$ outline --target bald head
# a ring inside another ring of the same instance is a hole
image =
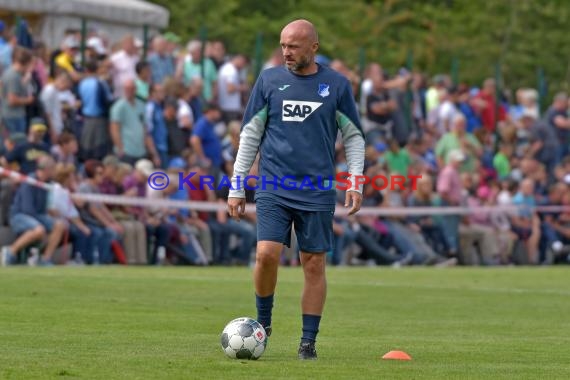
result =
[[[301,75],[313,74],[318,69],[314,59],[319,46],[318,37],[315,27],[308,20],[296,20],[286,25],[282,30],[280,43],[287,68],[291,71]]]
[[[283,28],[282,33],[290,33],[295,35],[301,38],[305,38],[312,43],[318,43],[318,35],[316,30],[313,24],[308,21],[303,19],[292,21],[292,22],[288,24]]]

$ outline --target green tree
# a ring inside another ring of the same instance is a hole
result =
[[[430,73],[451,72],[454,59],[458,64],[458,76],[460,81],[479,85],[484,78],[494,76],[496,64],[500,63],[503,81],[511,88],[522,86],[537,86],[537,69],[542,68],[549,83],[550,96],[555,91],[570,88],[570,40],[567,33],[570,15],[570,2],[566,0],[504,0],[482,1],[460,0],[357,0],[350,2],[338,0],[287,0],[279,1],[233,0],[154,0],[171,11],[171,29],[187,39],[198,36],[201,25],[207,28],[208,39],[220,39],[226,43],[229,52],[244,52],[254,57],[256,39],[259,33],[263,34],[263,52],[266,58],[278,45],[280,29],[288,22],[297,18],[307,18],[315,24],[319,32],[322,54],[344,60],[351,68],[357,69],[360,48],[365,48],[366,62],[379,62],[391,73],[405,65],[411,52],[414,58],[414,69]]]

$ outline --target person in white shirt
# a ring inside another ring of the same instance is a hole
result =
[[[73,201],[70,193],[76,188],[75,165],[63,163],[58,163],[55,168],[55,172],[51,190],[48,196],[48,209],[59,218],[66,221],[66,225],[68,226],[71,240],[73,244],[73,250],[68,257],[78,263],[91,263],[93,259],[96,243],[98,236],[92,233],[92,231],[81,218],[75,202],[82,203],[79,200]]]
[[[110,58],[113,68],[113,78],[114,94],[117,99],[123,96],[123,84],[127,80],[132,79],[136,79],[136,65],[140,60],[138,53],[140,41],[136,41],[132,35],[126,35],[122,42],[122,49],[110,56]]]
[[[455,117],[459,112],[454,102],[455,90],[450,90],[442,89],[440,92],[440,104],[437,108],[437,122],[436,127],[439,134],[442,135],[451,131],[452,123]]]
[[[246,68],[248,63],[247,58],[243,55],[236,55],[221,67],[218,76],[218,87],[219,105],[222,112],[222,118],[227,123],[233,120],[241,120],[243,110],[242,99],[242,95],[249,90],[249,86],[241,81],[241,71]]]
[[[40,99],[42,106],[45,112],[49,127],[51,143],[56,143],[60,134],[62,133],[64,127],[63,116],[63,110],[61,98],[61,93],[69,90],[73,83],[71,77],[65,72],[61,72],[56,78],[54,82],[46,85],[42,90],[40,95]]]

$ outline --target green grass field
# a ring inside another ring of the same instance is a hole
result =
[[[57,268],[0,268],[0,379],[68,378],[95,379],[292,379],[296,378],[397,379],[570,379],[570,273],[568,267],[548,268],[448,269],[328,268],[329,294],[318,342],[319,361],[299,363],[296,354],[301,329],[300,302],[302,274],[299,268],[284,268],[280,270],[273,324],[274,330],[266,352],[259,361],[239,361],[225,358],[218,340],[224,325],[233,318],[248,315],[256,318],[250,269],[212,268],[61,267]],[[411,362],[380,360],[382,354],[395,349],[405,350],[414,358]]]

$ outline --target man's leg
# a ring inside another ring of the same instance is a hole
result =
[[[317,359],[315,345],[326,297],[326,280],[325,276],[326,258],[326,252],[330,251],[334,237],[333,228],[333,219],[334,209],[327,211],[307,211],[295,210],[294,215],[294,224],[300,250],[300,259],[304,274],[304,287],[302,297],[302,337],[298,352],[299,359],[306,360]]]
[[[270,199],[259,198],[256,202],[257,214],[258,218],[256,260],[254,271],[254,278],[256,298],[257,316],[257,320],[265,329],[268,336],[272,333],[271,319],[274,300],[274,294],[276,286],[278,268],[284,244],[291,247],[291,224],[292,218],[290,213],[287,208]]]
[[[303,334],[301,340],[302,343],[315,343],[325,302],[327,289],[326,284],[325,268],[326,262],[326,253],[307,253],[301,251],[300,258],[304,273],[304,286],[302,296],[302,304]]]
[[[56,249],[59,245],[62,240],[67,227],[65,222],[61,220],[55,220],[53,223],[53,227],[51,231],[48,236],[48,241],[43,255],[43,259],[46,263],[50,261]]]
[[[2,247],[2,251],[0,257],[2,266],[11,265],[15,264],[17,261],[17,255],[20,251],[36,241],[41,240],[46,236],[46,230],[40,222],[31,216],[23,214],[16,214],[10,218],[10,225],[13,232],[19,236],[12,244]]]
[[[278,268],[283,244],[272,241],[259,241],[257,245],[256,256],[256,261],[254,271],[254,278],[256,298],[257,320],[266,330],[271,327],[272,313],[273,304],[276,285]],[[267,331],[268,337],[271,333],[271,330]]]
[[[54,218],[47,214],[41,214],[36,217],[39,222],[43,225],[48,234],[48,240],[43,255],[41,256],[39,264],[42,265],[52,265],[52,257],[55,251],[59,245],[62,241],[65,233],[67,232],[68,226],[67,222],[61,219]]]

